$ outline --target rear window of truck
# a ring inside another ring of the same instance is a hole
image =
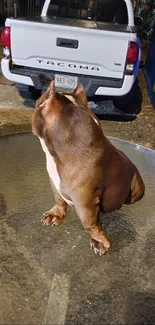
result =
[[[107,23],[128,25],[128,13],[126,4],[124,0],[68,0],[51,0],[48,10],[47,15],[48,17],[69,18],[77,19],[90,20]]]

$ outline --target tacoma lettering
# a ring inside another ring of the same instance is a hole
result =
[[[50,60],[47,61],[43,59],[36,59],[36,61],[40,64],[44,63],[47,64],[55,66],[64,67],[64,68],[77,69],[75,68],[82,70],[98,71],[100,70],[99,67],[93,66],[95,67],[90,66],[92,67],[83,65],[79,64],[81,65],[71,63],[59,62],[50,61]]]
[[[76,65],[74,64],[68,64],[68,67],[72,68],[76,68]]]
[[[88,66],[81,66],[80,64],[80,69],[88,69]]]
[[[37,60],[39,63],[44,62],[44,60],[37,59]]]
[[[47,61],[47,64],[51,64],[54,65],[54,62],[50,61]]]

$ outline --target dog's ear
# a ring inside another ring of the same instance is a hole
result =
[[[56,96],[56,92],[54,80],[52,81],[51,82],[48,88],[48,94],[50,98],[54,98]]]
[[[74,97],[79,98],[79,100],[83,102],[85,106],[86,105],[87,107],[87,98],[85,94],[84,88],[82,84],[79,84],[74,91],[73,94]]]
[[[32,128],[34,133],[41,137],[43,136],[45,121],[49,123],[53,121],[54,120],[57,104],[56,96],[57,96],[55,89],[55,86],[53,81],[52,81],[49,86],[48,88],[43,94],[36,102],[35,109],[32,116]]]
[[[36,104],[37,109],[40,110],[44,109],[48,101],[50,101],[56,97],[56,93],[54,81],[51,81],[51,82],[46,92],[44,93],[43,94],[37,101]]]
[[[54,117],[56,112],[57,112],[57,108],[59,107],[57,99],[57,93],[56,93],[54,81],[51,81],[51,82],[46,92],[37,100],[36,105],[36,110],[40,112],[43,118],[47,121],[53,120]]]

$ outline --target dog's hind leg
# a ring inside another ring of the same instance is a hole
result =
[[[63,222],[63,218],[66,216],[67,210],[67,204],[64,200],[60,195],[56,189],[51,179],[50,180],[51,186],[53,191],[56,203],[56,205],[50,210],[44,213],[43,217],[41,221],[45,224],[48,225],[52,225],[52,226],[61,224]]]
[[[132,204],[142,199],[145,193],[145,186],[142,178],[138,170],[136,168],[136,170],[133,177],[131,182],[131,186],[129,194],[124,204]]]

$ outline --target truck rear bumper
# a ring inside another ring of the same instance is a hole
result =
[[[3,58],[1,62],[1,67],[3,75],[9,80],[15,82],[31,86],[34,86],[32,79],[28,76],[21,75],[12,73],[10,69],[10,60],[6,59]]]
[[[102,96],[100,95],[107,96],[123,96],[130,92],[130,90],[131,90],[135,80],[134,81],[134,77],[133,75],[131,76],[125,76],[124,78],[122,87],[118,89],[119,88],[112,88],[108,87],[108,88],[99,87],[96,92],[95,95],[97,95]]]
[[[89,97],[96,95],[103,96],[122,96],[128,93],[131,89],[134,83],[135,78],[133,75],[129,76],[126,76],[122,79],[113,78],[97,77],[92,76],[78,75],[79,83],[82,83],[85,89],[86,95]],[[2,59],[1,64],[2,72],[7,79],[17,83],[25,84],[26,85],[33,86],[37,89],[43,90],[46,89],[50,81],[54,79],[55,71],[43,70],[18,66],[14,66],[13,69],[10,69],[11,63],[10,65],[10,60],[6,59]]]

